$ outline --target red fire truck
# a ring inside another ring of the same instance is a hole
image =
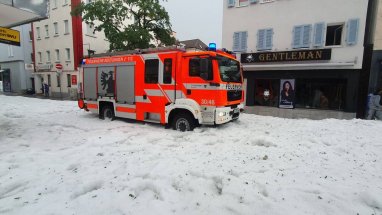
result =
[[[230,53],[218,50],[210,51],[197,51],[189,52],[177,47],[172,48],[162,48],[104,54],[100,54],[83,60],[81,71],[82,87],[82,96],[78,102],[80,108],[98,114],[101,119],[112,119],[116,117],[134,119],[140,121],[154,122],[169,126],[181,131],[192,131],[196,125],[216,125],[226,123],[239,118],[240,113],[243,109],[244,93],[242,89],[243,78],[240,64]]]

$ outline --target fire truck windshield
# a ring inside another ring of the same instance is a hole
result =
[[[229,58],[221,56],[217,56],[216,58],[218,62],[220,75],[222,81],[227,82],[234,82],[239,83],[241,82],[241,78],[240,67],[239,62]]]

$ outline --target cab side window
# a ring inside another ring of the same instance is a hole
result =
[[[159,61],[160,60],[156,59],[145,60],[145,83],[151,84],[155,84],[158,83],[159,65]]]
[[[163,77],[163,83],[166,84],[171,84],[172,82],[172,59],[170,58],[168,58],[164,60]]]
[[[192,58],[194,59],[190,59],[189,64],[189,76],[192,77],[199,77],[200,75],[200,59],[198,58]]]

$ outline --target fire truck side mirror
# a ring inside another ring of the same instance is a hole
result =
[[[210,69],[211,67],[211,63],[210,59],[206,58],[202,58],[201,60],[200,58],[200,77],[205,80],[212,80],[212,70]]]

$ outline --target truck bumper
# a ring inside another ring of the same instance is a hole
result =
[[[239,118],[240,113],[244,107],[242,103],[235,108],[229,107],[222,107],[216,108],[215,115],[215,124],[223,124]]]

